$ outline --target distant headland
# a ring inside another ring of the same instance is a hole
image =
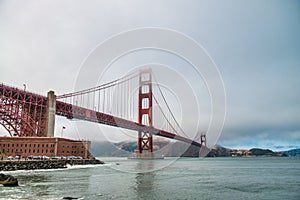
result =
[[[263,156],[274,156],[278,157],[295,156],[300,156],[300,149],[294,149],[287,151],[275,152],[269,149],[253,148],[248,150],[246,149],[235,149],[227,148],[217,145],[208,149],[204,149],[204,151],[210,151],[205,153],[206,157],[240,157]],[[93,155],[97,157],[105,156],[120,157],[126,157],[131,155],[137,148],[137,143],[133,141],[131,142],[109,143],[111,142],[93,142],[91,150]],[[153,146],[154,150],[159,152],[166,157],[199,157],[199,148],[185,143],[177,142],[172,143],[168,141],[164,140],[156,140]]]
[[[211,149],[211,150],[207,155],[206,157],[242,157],[261,156],[271,156],[284,157],[289,156],[283,152],[275,152],[269,149],[267,149],[253,148],[248,150],[234,149],[227,148],[219,146],[216,146]]]

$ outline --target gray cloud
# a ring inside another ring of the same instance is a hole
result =
[[[191,1],[155,1],[150,3],[146,1],[45,1],[41,2],[37,1],[20,2],[16,1],[0,1],[0,81],[9,84],[20,87],[26,82],[29,90],[44,94],[51,89],[55,90],[59,95],[73,90],[80,64],[92,49],[98,44],[112,35],[128,29],[147,26],[163,27],[178,30],[192,37],[205,47],[218,66],[224,80],[227,94],[227,117],[220,143],[230,146],[268,146],[300,146],[299,138],[300,128],[300,78],[299,58],[300,47],[299,2],[295,1],[284,2],[275,0],[271,2],[253,1],[246,2],[232,1],[223,2],[209,1],[205,2]],[[72,127],[72,123],[60,118],[57,122],[56,132],[60,133],[60,128],[64,123]],[[65,134],[71,137],[75,128],[68,128]]]

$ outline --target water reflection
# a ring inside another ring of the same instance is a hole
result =
[[[135,189],[137,197],[137,199],[142,199],[152,197],[153,199],[157,185],[155,185],[155,178],[156,174],[155,167],[155,161],[153,160],[139,160],[141,161],[137,162],[136,169],[138,172],[136,175],[135,180],[136,178],[136,185]]]

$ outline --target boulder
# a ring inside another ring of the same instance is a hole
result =
[[[7,175],[0,173],[0,184],[2,184],[4,186],[18,186],[18,182],[17,178],[14,177],[10,175]]]

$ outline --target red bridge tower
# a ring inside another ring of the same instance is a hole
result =
[[[148,70],[141,70],[139,75],[139,79],[138,110],[138,123],[143,125],[152,126],[152,76],[151,69],[146,69]],[[137,156],[138,158],[143,157],[153,157],[153,142],[152,133],[144,131],[139,131],[138,136],[138,152]],[[144,151],[148,152],[144,155],[143,153]]]

